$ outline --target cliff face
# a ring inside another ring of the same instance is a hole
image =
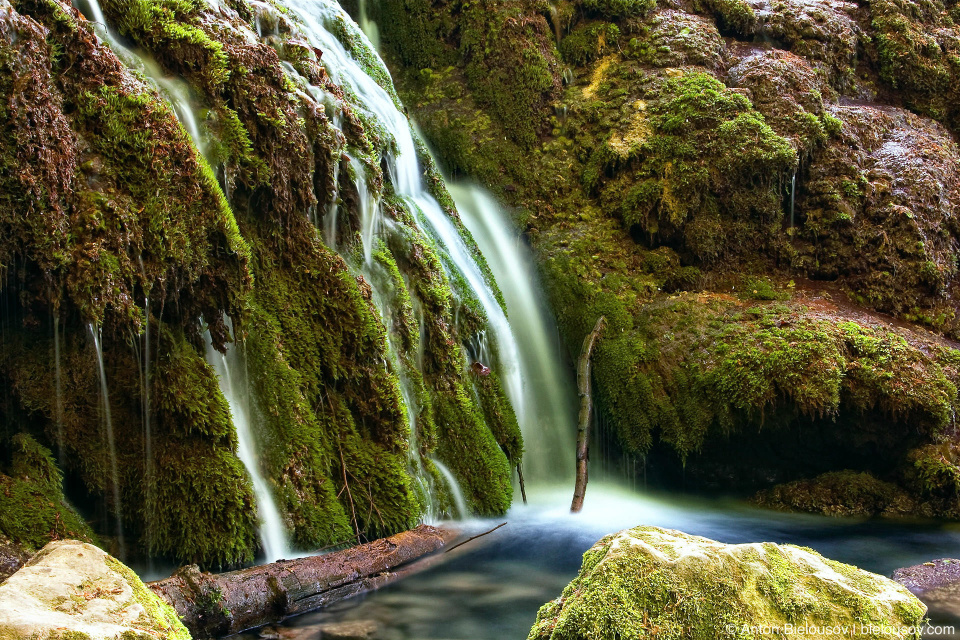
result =
[[[449,171],[478,177],[514,205],[539,258],[563,334],[573,351],[601,314],[609,327],[593,361],[598,407],[624,451],[648,456],[649,477],[700,488],[751,490],[802,480],[759,499],[766,504],[826,512],[919,513],[957,517],[956,409],[960,326],[956,313],[960,199],[957,95],[960,65],[960,15],[952,3],[712,0],[574,0],[470,3],[438,0],[369,3],[402,96]]]
[[[412,205],[398,196],[381,160],[394,151],[392,137],[355,96],[329,77],[297,18],[279,4],[233,0],[224,4],[174,0],[107,0],[101,7],[114,38],[107,45],[79,11],[56,0],[4,1],[0,8],[0,246],[2,316],[0,454],[8,459],[26,432],[52,452],[67,479],[67,495],[108,538],[123,529],[130,551],[218,565],[249,561],[257,550],[256,510],[248,476],[236,455],[236,431],[213,369],[204,358],[205,343],[242,354],[257,422],[261,466],[296,545],[309,548],[395,532],[416,523],[432,499],[442,509],[450,498],[431,459],[440,458],[461,478],[469,505],[479,513],[500,513],[511,503],[510,466],[521,453],[519,430],[495,375],[480,382],[468,373],[464,347],[486,326],[483,311],[450,264],[442,246],[418,226]],[[204,134],[202,154],[149,74],[184,77]],[[379,200],[388,231],[374,240],[369,276],[360,274],[362,203],[372,193]],[[393,85],[348,18],[334,16],[328,26],[389,92]],[[454,221],[457,214],[428,156],[419,153],[425,179]],[[322,240],[317,221],[331,208],[339,213],[332,251]]]

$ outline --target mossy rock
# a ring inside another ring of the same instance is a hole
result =
[[[672,530],[642,526],[605,537],[586,552],[580,572],[558,598],[542,607],[527,640],[604,640],[618,638],[680,638],[754,639],[776,634],[791,635],[801,628],[805,638],[842,636],[858,638],[919,639],[926,607],[904,587],[889,579],[824,557],[809,548],[769,543],[729,545]]]
[[[866,472],[847,471],[829,472],[810,480],[801,480],[777,486],[759,493],[753,498],[757,505],[781,510],[814,513],[833,516],[855,516],[866,517],[878,515],[888,517],[895,517],[912,515],[929,517],[932,513],[931,505],[917,500],[902,488],[892,483],[883,481]]]
[[[167,640],[190,640],[190,634],[180,621],[174,609],[146,587],[133,571],[95,546],[74,540],[63,540],[48,544],[21,569],[0,586],[0,636],[12,640],[139,640],[158,637]]]
[[[38,550],[51,540],[62,538],[74,538],[90,542],[96,539],[90,527],[66,500],[63,495],[61,472],[57,466],[50,451],[38,443],[31,436],[21,433],[12,437],[13,452],[11,464],[0,475],[0,534],[28,551]]]

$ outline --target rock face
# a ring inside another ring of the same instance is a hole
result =
[[[957,145],[960,11],[952,2],[809,0],[491,0],[468,12],[449,0],[372,3],[371,7],[399,91],[448,169],[480,179],[511,204],[538,258],[562,335],[574,354],[600,315],[609,327],[593,358],[595,400],[602,422],[625,453],[651,459],[645,473],[663,485],[754,492],[798,481],[763,503],[821,513],[916,514],[955,518],[960,461],[951,417],[957,409],[960,280],[955,256],[960,246],[960,149]],[[517,52],[524,56],[513,82],[480,82]],[[500,108],[519,81],[533,74],[535,96],[513,101],[511,119]],[[851,492],[827,475],[847,471],[864,480]]]
[[[122,530],[128,551],[220,567],[252,561],[258,552],[257,510],[248,475],[236,455],[237,437],[228,403],[205,356],[207,344],[222,352],[229,346],[246,364],[264,474],[295,546],[313,550],[361,535],[370,539],[407,529],[418,521],[428,502],[452,504],[433,459],[444,462],[458,478],[473,512],[502,513],[511,503],[510,472],[522,452],[520,429],[495,374],[482,386],[462,374],[467,365],[463,347],[481,334],[488,320],[471,287],[449,268],[449,257],[397,192],[381,159],[393,153],[393,137],[370,116],[361,99],[329,77],[305,23],[283,5],[235,0],[226,3],[104,0],[96,4],[123,50],[69,3],[56,0],[0,0],[0,271],[7,273],[0,291],[5,320],[0,348],[0,460],[9,460],[25,436],[55,455],[83,512],[105,514],[92,527],[109,537]],[[21,519],[0,508],[0,532],[37,548],[55,535],[78,538],[85,533],[50,498],[39,517]],[[316,0],[322,21],[390,96],[395,96],[390,78],[353,23],[334,2]],[[430,158],[420,150],[421,178],[455,226],[460,220]],[[0,486],[14,485],[13,501],[52,493],[0,467]],[[362,226],[385,228],[369,246],[367,277],[361,276]],[[143,70],[127,67],[127,46],[143,57]]]
[[[638,527],[605,537],[585,553],[581,571],[557,599],[543,606],[527,640],[563,640],[658,637],[669,638],[752,638],[781,636],[815,638],[833,636],[897,639],[918,638],[926,609],[907,589],[891,580],[820,556],[808,548],[768,543],[729,545],[676,531],[650,527]]]
[[[0,585],[0,636],[6,640],[190,640],[190,634],[180,622],[174,610],[148,589],[130,569],[95,546],[74,540],[50,542],[25,566]]]

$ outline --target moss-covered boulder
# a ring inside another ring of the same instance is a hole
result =
[[[156,638],[167,640],[190,640],[190,635],[173,609],[145,586],[133,571],[95,546],[75,540],[62,540],[48,544],[22,568],[0,585],[0,637],[10,640],[141,640]]]
[[[887,578],[825,558],[809,548],[769,543],[729,545],[676,531],[650,527],[635,527],[603,538],[585,553],[580,572],[557,599],[542,606],[527,640],[604,640],[618,638],[684,638],[749,639],[775,636],[817,638],[836,637],[897,639],[920,638],[926,607],[905,588]]]

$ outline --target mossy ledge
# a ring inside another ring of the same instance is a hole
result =
[[[297,548],[309,549],[387,535],[412,526],[423,516],[426,497],[411,477],[437,456],[455,472],[477,514],[502,513],[511,504],[510,465],[523,447],[503,390],[493,383],[474,394],[463,349],[485,325],[484,315],[435,242],[418,229],[409,206],[395,197],[379,160],[394,144],[351,93],[330,80],[293,16],[274,7],[237,0],[221,11],[191,0],[102,1],[105,18],[123,38],[190,85],[202,129],[212,138],[203,156],[153,85],[125,67],[79,13],[57,0],[2,0],[0,49],[0,191],[3,396],[0,400],[0,455],[9,460],[28,437],[69,481],[67,498],[86,516],[104,546],[120,549],[113,520],[119,514],[129,554],[169,557],[217,568],[251,562],[258,551],[255,505],[249,478],[236,456],[236,435],[226,400],[204,355],[206,339],[218,350],[234,349],[246,363],[263,468]],[[344,154],[359,158],[396,231],[381,242],[378,261],[388,275],[371,283],[360,272],[360,202]],[[11,521],[11,538],[34,547],[56,533],[40,513],[33,529]],[[341,212],[336,254],[325,245],[313,220],[333,205]],[[347,19],[331,27],[365,61],[375,60]],[[94,337],[101,346],[115,446],[110,447]],[[427,164],[431,187],[455,221],[456,215],[434,168]],[[415,402],[417,446],[413,452],[406,403]],[[389,296],[399,312],[382,317],[378,302]],[[35,490],[54,497],[59,485],[51,480]],[[90,536],[77,517],[62,527]],[[302,89],[308,84],[321,88],[325,103]],[[392,93],[388,73],[369,67]],[[333,108],[342,115],[339,129],[331,121]],[[441,505],[453,502],[437,487]],[[261,39],[254,23],[268,25]]]

